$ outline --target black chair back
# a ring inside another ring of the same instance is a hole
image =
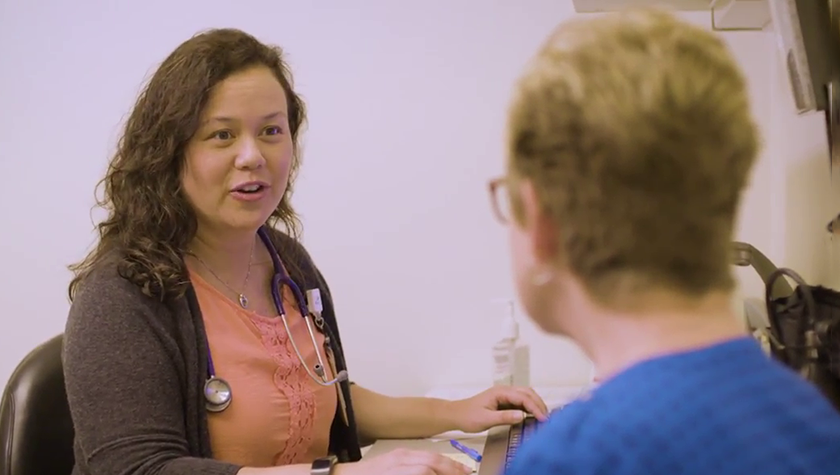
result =
[[[0,401],[0,475],[71,475],[74,467],[74,455],[73,450],[74,432],[65,391],[62,358],[63,335],[59,335],[36,348],[27,355],[12,374]]]

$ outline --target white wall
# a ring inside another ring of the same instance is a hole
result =
[[[499,0],[399,2],[287,2],[151,1],[122,6],[112,1],[65,1],[0,2],[0,199],[4,222],[0,236],[2,331],[0,335],[0,381],[5,381],[19,360],[35,345],[62,330],[67,310],[65,265],[81,257],[92,240],[90,211],[94,184],[101,177],[118,129],[145,77],[176,45],[200,29],[233,25],[286,48],[311,117],[295,202],[304,219],[306,244],[329,281],[336,301],[352,377],[371,388],[393,394],[419,394],[441,382],[489,384],[489,344],[496,332],[499,309],[491,301],[512,295],[504,231],[492,218],[485,181],[501,172],[504,116],[511,85],[527,58],[555,24],[574,15],[570,1],[534,0],[512,3]],[[758,119],[769,140],[743,208],[739,236],[787,264],[807,267],[807,275],[820,275],[819,256],[796,248],[801,243],[815,241],[834,210],[828,205],[802,215],[793,210],[825,196],[827,180],[816,163],[827,163],[821,119],[795,117],[768,33],[725,33],[749,78]],[[533,343],[535,385],[583,383],[589,369],[578,350],[567,342],[542,336],[525,322],[523,335]],[[692,15],[691,19],[707,25],[706,15]]]
[[[743,49],[744,55],[739,58],[751,82],[755,112],[762,127],[765,141],[764,154],[753,175],[751,188],[745,197],[742,208],[738,239],[754,245],[763,252],[778,266],[793,268],[810,284],[819,284],[840,289],[839,251],[837,240],[831,240],[825,227],[840,211],[836,170],[833,180],[829,167],[827,138],[823,112],[797,115],[786,71],[776,48],[773,26],[768,25],[766,32],[745,36],[741,33],[726,33],[736,51]],[[752,269],[739,269],[743,295],[763,297],[765,287]],[[745,49],[748,36],[755,43]]]

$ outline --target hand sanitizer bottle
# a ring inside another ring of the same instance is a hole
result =
[[[516,319],[513,301],[507,300],[505,304],[505,314],[503,318],[500,337],[492,347],[493,367],[493,386],[530,386],[530,348],[519,340],[519,325]]]

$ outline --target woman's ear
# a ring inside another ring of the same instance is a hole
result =
[[[527,235],[532,249],[532,254],[540,264],[557,261],[559,249],[557,224],[553,220],[543,204],[532,181],[528,180],[520,180],[517,192],[521,207],[522,222],[517,223]]]

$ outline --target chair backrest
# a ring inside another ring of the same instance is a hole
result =
[[[31,351],[18,366],[11,376],[0,401],[0,475],[71,475],[74,465],[73,443],[74,431],[66,396],[64,381],[62,359],[63,335],[59,335]]]

